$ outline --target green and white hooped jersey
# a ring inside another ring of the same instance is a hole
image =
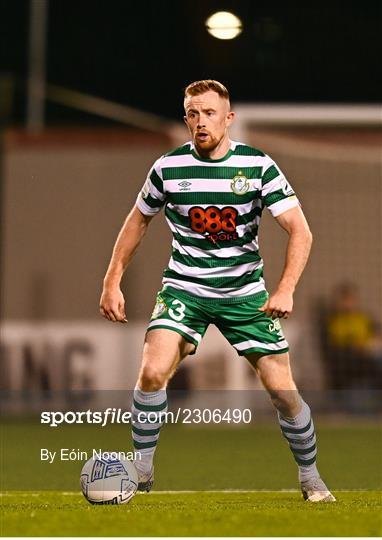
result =
[[[165,205],[165,216],[173,235],[171,260],[163,275],[163,286],[198,297],[207,302],[235,302],[249,299],[265,289],[263,277],[263,262],[259,253],[258,231],[262,210],[266,206],[275,217],[299,204],[297,197],[281,171],[270,157],[259,150],[239,142],[231,141],[231,147],[225,157],[216,160],[204,159],[198,156],[190,142],[162,156],[155,162],[137,199],[136,205],[144,215],[153,216]]]

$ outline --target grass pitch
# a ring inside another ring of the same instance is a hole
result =
[[[1,437],[1,495],[0,536],[302,536],[380,536],[382,532],[382,449],[381,424],[357,423],[343,425],[317,424],[319,453],[318,462],[321,473],[338,500],[332,504],[312,504],[304,502],[297,488],[297,468],[275,422],[236,428],[187,428],[180,426],[164,426],[156,456],[155,492],[139,494],[126,506],[90,506],[79,491],[79,476],[82,464],[76,461],[47,463],[40,460],[40,447],[57,450],[61,447],[87,449],[100,447],[106,450],[131,450],[129,429],[125,426],[115,426],[99,430],[90,427],[68,426],[62,429],[47,428],[35,422],[3,422]]]
[[[380,536],[382,532],[381,517],[381,492],[345,492],[335,493],[338,499],[336,503],[315,505],[304,502],[298,492],[229,492],[163,493],[138,494],[127,506],[90,506],[81,495],[55,492],[41,492],[27,495],[14,493],[2,496],[2,536],[293,536]]]

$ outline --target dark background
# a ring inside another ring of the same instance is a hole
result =
[[[136,2],[125,0],[50,0],[48,10],[47,53],[47,81],[56,84],[174,118],[182,115],[182,89],[191,81],[203,78],[217,78],[229,87],[233,101],[268,102],[377,102],[380,98],[380,61],[381,9],[378,1],[349,2],[337,0],[325,2],[279,1],[257,2],[253,1],[143,0]],[[22,123],[25,116],[25,98],[28,57],[28,30],[29,0],[1,0],[0,72],[11,74],[15,84],[15,97],[12,116],[13,122]],[[205,30],[205,19],[217,10],[230,10],[243,20],[243,33],[233,41],[216,40]],[[50,103],[47,108],[47,124],[102,121]]]

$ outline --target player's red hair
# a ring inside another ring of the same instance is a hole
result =
[[[229,101],[229,93],[227,89],[223,84],[218,81],[210,79],[196,81],[188,85],[185,89],[185,97],[190,96],[194,96],[202,94],[212,90],[222,97]]]

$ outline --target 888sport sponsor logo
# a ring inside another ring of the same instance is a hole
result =
[[[196,206],[190,209],[188,213],[190,221],[190,226],[193,231],[204,235],[213,242],[220,241],[234,240],[238,238],[238,234],[236,231],[238,214],[236,209],[229,206],[221,208],[210,206],[207,208]]]

